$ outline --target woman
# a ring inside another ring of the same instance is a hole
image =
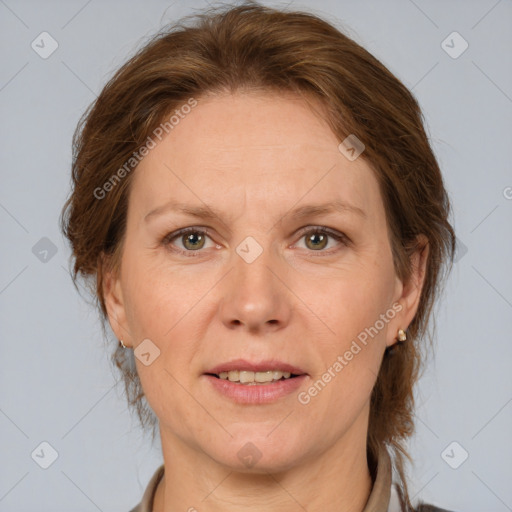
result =
[[[92,278],[100,311],[119,340],[113,358],[123,375],[130,404],[135,407],[143,424],[159,428],[164,462],[152,478],[135,512],[214,511],[355,511],[442,510],[428,505],[412,506],[405,475],[405,441],[413,432],[413,385],[417,379],[431,310],[454,251],[455,237],[448,219],[450,208],[439,167],[425,134],[419,106],[409,91],[372,55],[325,21],[307,13],[281,11],[252,3],[207,13],[157,35],[116,73],[83,118],[74,138],[73,189],[63,212],[62,225],[74,253],[74,277]]]

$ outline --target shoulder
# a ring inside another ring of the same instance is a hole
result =
[[[164,463],[158,467],[150,479],[144,492],[141,502],[136,506],[128,512],[151,512],[157,487],[164,474]]]
[[[388,512],[459,512],[461,511],[454,511],[443,508],[438,507],[434,505],[426,503],[421,501],[414,506],[410,505],[406,505],[403,492],[401,487],[396,482],[392,485],[391,494],[397,497],[393,501],[393,497],[390,502],[390,506]]]
[[[424,503],[420,503],[415,509],[415,512],[454,512],[456,511],[452,511],[442,508],[436,507],[436,506]]]

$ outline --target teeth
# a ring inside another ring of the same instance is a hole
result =
[[[273,380],[273,371],[267,371],[263,372],[256,372],[254,375],[254,381],[259,383],[270,382]]]
[[[228,372],[220,372],[219,377],[224,380],[228,380],[232,382],[238,382],[244,384],[268,383],[274,381],[280,380],[282,378],[286,379],[290,378],[291,374],[290,372],[276,371],[268,371],[258,372],[233,370]]]

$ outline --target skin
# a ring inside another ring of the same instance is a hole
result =
[[[406,329],[416,313],[423,281],[427,251],[414,255],[414,274],[405,284],[395,274],[383,202],[374,173],[362,156],[351,162],[338,150],[339,141],[322,118],[320,105],[308,104],[302,97],[264,92],[247,92],[199,98],[197,106],[145,157],[134,173],[130,196],[125,240],[120,268],[106,276],[104,290],[109,320],[117,337],[134,349],[147,337],[162,351],[149,367],[136,360],[143,389],[159,421],[166,475],[157,490],[153,511],[249,511],[296,512],[301,506],[309,512],[362,511],[372,487],[366,456],[369,401],[385,348],[395,343],[398,329]],[[350,346],[357,335],[373,324],[396,303],[403,309],[307,404],[300,403],[295,392],[268,405],[237,404],[216,392],[202,375],[215,365],[238,357],[250,360],[278,359],[302,368],[308,375],[300,391],[306,391]],[[221,210],[221,220],[196,218],[170,211],[144,219],[147,213],[171,200]],[[289,212],[306,204],[320,204],[340,199],[363,210],[365,216],[346,211],[299,219]],[[264,249],[261,255],[250,264],[238,255],[235,248],[249,235]],[[192,226],[211,230],[204,242],[178,235],[169,246],[162,241],[178,229]],[[327,241],[309,240],[307,231],[317,226],[327,227],[349,237],[347,245],[328,236]],[[246,467],[236,454],[249,441],[257,447],[262,456],[253,467]]]

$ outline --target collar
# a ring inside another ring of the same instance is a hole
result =
[[[376,476],[369,498],[362,512],[401,512],[399,496],[396,486],[392,482],[392,471],[391,460],[388,452],[385,447],[381,447],[379,452]],[[151,478],[145,491],[141,502],[133,509],[129,512],[152,512],[154,498],[157,487],[164,474],[164,465],[162,464],[156,471]]]

